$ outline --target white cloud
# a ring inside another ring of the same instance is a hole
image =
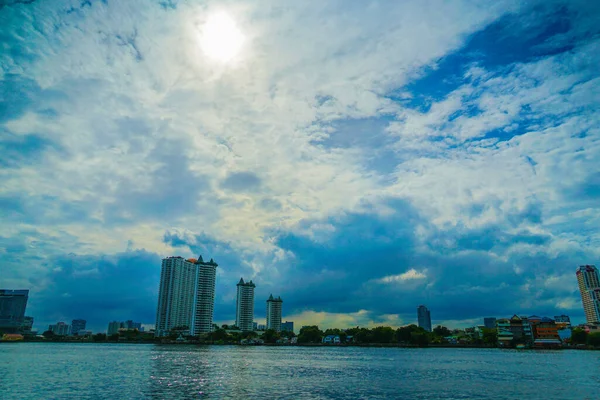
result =
[[[412,268],[401,274],[387,276],[380,279],[376,280],[377,283],[387,284],[394,283],[401,283],[407,281],[424,279],[428,277],[426,274],[427,270],[417,271],[416,269]]]

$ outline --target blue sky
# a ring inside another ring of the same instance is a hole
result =
[[[433,322],[457,326],[479,325],[484,316],[569,314],[579,323],[584,318],[574,274],[578,265],[600,261],[600,6],[591,1],[448,1],[332,1],[328,2],[230,1],[9,1],[0,6],[0,287],[31,289],[28,311],[40,330],[57,321],[85,317],[93,330],[104,330],[108,321],[134,319],[151,325],[154,321],[161,258],[172,255],[213,257],[219,264],[215,321],[229,324],[235,317],[235,285],[241,276],[256,282],[255,319],[263,321],[268,294],[280,295],[284,301],[284,319],[327,326],[402,325],[416,321],[416,306],[423,303],[431,309]],[[226,63],[210,58],[200,44],[206,24],[216,12],[230,16],[245,39],[238,53]]]

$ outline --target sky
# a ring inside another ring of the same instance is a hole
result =
[[[426,304],[435,323],[456,327],[479,325],[486,316],[569,314],[576,324],[584,320],[575,274],[578,265],[600,263],[600,3],[589,1],[282,1],[11,0],[0,5],[0,288],[31,289],[27,311],[41,332],[51,323],[84,317],[93,331],[105,330],[109,321],[131,319],[152,325],[155,319],[161,258],[173,256],[214,258],[218,266],[214,320],[220,324],[235,320],[236,283],[242,278],[256,282],[255,319],[263,322],[270,293],[283,299],[283,319],[322,327],[399,326],[416,322],[416,306]]]

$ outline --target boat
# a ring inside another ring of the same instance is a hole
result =
[[[24,339],[23,335],[19,334],[4,334],[0,339],[1,342],[16,342],[23,341]]]

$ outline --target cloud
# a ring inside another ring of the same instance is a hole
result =
[[[400,283],[406,281],[413,280],[417,280],[424,279],[427,277],[425,273],[427,271],[420,272],[412,268],[401,274],[386,276],[375,281],[383,284]]]
[[[211,256],[219,263],[216,315],[223,322],[234,318],[235,283],[241,275],[257,282],[257,319],[264,315],[264,301],[270,292],[283,296],[286,311],[300,320],[364,324],[414,320],[416,304],[428,304],[436,321],[473,321],[482,316],[532,312],[549,315],[567,306],[575,320],[582,317],[573,280],[575,266],[596,261],[600,255],[597,160],[600,156],[598,7],[587,1],[478,4],[457,0],[426,8],[417,0],[388,5],[340,2],[297,2],[284,5],[272,1],[216,3],[132,0],[125,2],[73,2],[13,1],[0,8],[0,36],[5,47],[0,56],[0,260],[4,285],[32,288],[31,309],[38,321],[77,317],[85,311],[67,300],[77,299],[91,309],[87,318],[101,328],[109,318],[137,318],[152,324],[155,293],[150,293],[164,255]],[[218,9],[229,14],[247,39],[235,62],[226,65],[207,60],[198,43],[198,33],[208,14]],[[111,307],[100,304],[101,286],[120,288]],[[120,283],[142,276],[128,291]],[[67,284],[93,288],[72,290]],[[121,293],[133,295],[129,304]]]

